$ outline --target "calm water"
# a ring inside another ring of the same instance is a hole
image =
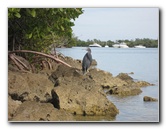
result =
[[[158,122],[159,120],[159,101],[157,102],[144,102],[143,99],[144,96],[150,96],[159,99],[159,84],[158,86],[159,80],[159,52],[157,48],[148,48],[144,49],[132,48],[125,48],[127,49],[119,48],[91,48],[92,52],[92,57],[96,60],[98,64],[97,67],[103,70],[107,71],[111,73],[115,76],[122,72],[127,73],[133,72],[135,73],[129,76],[133,77],[135,80],[139,80],[147,81],[151,83],[155,84],[155,86],[150,86],[142,88],[143,92],[139,95],[126,97],[108,96],[108,99],[112,101],[116,106],[119,110],[120,112],[113,121],[128,122]],[[66,56],[69,56],[75,59],[82,59],[85,53],[86,53],[85,48],[81,47],[75,47],[71,48],[59,48],[56,50],[62,53]],[[100,119],[103,120],[105,119]]]

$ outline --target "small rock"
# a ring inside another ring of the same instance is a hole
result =
[[[130,74],[134,74],[134,72],[129,72],[131,73],[127,73]]]
[[[135,84],[136,85],[140,87],[149,86],[153,86],[155,84],[151,84],[145,81],[139,81],[135,82]]]
[[[127,86],[121,87],[115,86],[111,88],[110,87],[109,91],[105,92],[108,94],[122,96],[128,96],[137,95],[141,93],[142,92],[140,88],[135,86]]]
[[[118,77],[123,80],[131,80],[132,81],[134,79],[127,74],[125,73],[121,73],[116,77]]]
[[[144,96],[143,100],[146,102],[151,101],[159,101],[155,98],[153,98],[148,96]]]
[[[97,65],[97,61],[94,59],[93,58],[91,66],[92,65],[93,66]]]

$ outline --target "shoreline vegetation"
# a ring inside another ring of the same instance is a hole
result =
[[[81,47],[87,47],[92,44],[95,43],[96,43],[102,46],[102,47],[106,47],[104,46],[107,45],[110,47],[113,47],[114,44],[127,43],[125,44],[131,48],[135,46],[140,45],[145,46],[147,48],[157,48],[158,46],[158,40],[156,39],[142,38],[143,39],[137,38],[134,40],[127,40],[129,39],[121,40],[112,41],[110,40],[106,41],[102,41],[98,39],[89,40],[91,39],[89,39],[86,41],[78,39],[78,37],[73,37],[74,46]]]
[[[120,112],[118,108],[112,102],[108,100],[107,95],[111,95],[124,97],[137,95],[141,93],[141,87],[146,86],[152,86],[154,85],[144,81],[139,81],[135,82],[127,73],[120,73],[117,76],[113,77],[111,73],[98,69],[94,67],[97,63],[94,59],[92,65],[86,75],[82,75],[81,66],[81,60],[75,60],[70,57],[66,57],[59,55],[58,58],[59,59],[73,67],[67,66],[49,59],[52,68],[50,69],[49,65],[45,63],[45,66],[40,69],[36,67],[36,70],[27,72],[18,69],[18,67],[11,61],[9,61],[8,68],[8,120],[12,122],[13,121],[78,121],[82,121],[87,118],[93,121],[104,119],[106,121],[110,121],[116,119],[116,115]],[[31,64],[25,59],[19,56],[17,56],[22,62]],[[148,101],[157,100],[155,99],[146,99]]]

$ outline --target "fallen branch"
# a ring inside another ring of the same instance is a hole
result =
[[[52,59],[56,61],[69,67],[72,67],[70,65],[64,62],[59,59],[58,59],[55,57],[54,56],[43,53],[34,51],[26,50],[14,50],[16,51],[11,51],[7,52],[10,54],[15,53],[21,53],[19,52],[26,53],[31,53],[41,55],[48,58]]]

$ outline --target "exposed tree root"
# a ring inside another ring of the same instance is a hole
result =
[[[14,59],[18,61],[26,70],[29,70],[28,66],[25,64],[15,56],[13,54]]]
[[[23,70],[23,69],[18,62],[19,61],[16,61],[13,54],[9,54],[9,58],[13,61],[18,68],[19,70]]]
[[[15,64],[17,66],[19,70],[23,71],[27,70],[28,72],[30,69],[31,68],[27,68],[29,67],[19,59],[18,59],[14,53],[21,53],[19,52],[24,53],[30,53],[40,55],[35,57],[37,59],[42,57],[46,57],[51,59],[57,62],[58,63],[60,63],[69,67],[71,67],[71,66],[63,61],[52,55],[50,55],[43,53],[34,51],[26,50],[16,50],[14,51],[10,51],[8,52],[9,56],[9,57]],[[41,59],[43,60],[34,61],[37,62],[41,62],[42,66],[45,67],[46,67],[45,63],[47,63],[50,70],[51,69],[52,69],[51,63],[48,61],[44,59],[45,60]],[[33,66],[31,65],[30,65],[31,67]],[[33,72],[33,67],[32,70]]]

